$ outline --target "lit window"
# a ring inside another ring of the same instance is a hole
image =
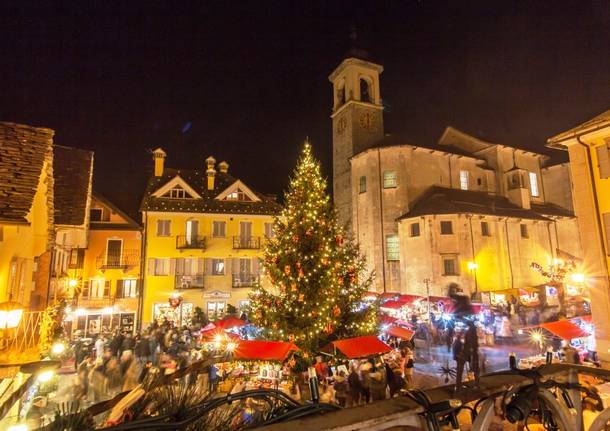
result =
[[[214,320],[223,316],[225,311],[226,303],[225,301],[210,301],[207,303],[208,317],[209,319]]]
[[[179,199],[181,199],[189,197],[186,192],[181,186],[177,185],[176,186],[163,195],[163,197]]]
[[[226,222],[224,221],[213,221],[213,237],[221,238],[226,236]]]
[[[397,186],[397,182],[396,171],[384,171],[383,176],[383,188],[396,188]]]
[[[443,268],[444,272],[443,275],[446,276],[458,275],[457,272],[457,261],[456,257],[444,257],[443,260]]]
[[[103,210],[100,208],[91,208],[90,211],[90,221],[93,222],[98,222],[102,221],[103,217]]]
[[[212,259],[212,274],[215,275],[224,275],[225,271],[225,266],[224,259]]]
[[[365,193],[366,191],[367,184],[366,183],[366,176],[361,176],[359,179],[359,193]]]
[[[526,224],[520,224],[520,229],[521,237],[524,238],[529,238],[528,227]]]
[[[410,236],[412,237],[416,237],[420,236],[420,224],[418,223],[412,223],[410,226]]]
[[[232,201],[251,201],[247,194],[240,189],[238,189],[228,194],[225,198],[225,200]]]
[[[483,221],[481,223],[481,230],[482,236],[490,236],[489,226],[487,222]]]
[[[388,235],[386,238],[386,243],[387,261],[399,261],[399,239],[398,235]]]
[[[468,190],[469,188],[469,172],[465,170],[460,170],[460,186],[462,190]]]
[[[171,234],[170,229],[171,225],[171,221],[169,220],[157,220],[157,236],[170,236]]]
[[[119,280],[117,281],[122,281],[122,295],[119,295],[125,298],[133,298],[137,297],[137,280],[135,279],[126,279],[124,280]]]
[[[537,178],[537,174],[533,172],[529,172],[530,189],[532,197],[538,197],[539,195],[538,185]]]
[[[440,224],[441,235],[449,235],[453,234],[452,221],[441,221]]]

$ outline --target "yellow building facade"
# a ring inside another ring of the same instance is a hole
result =
[[[53,130],[11,123],[0,123],[0,301],[14,301],[24,305],[25,309],[38,310],[45,307],[49,278],[49,270],[53,240]]]
[[[279,212],[279,206],[273,198],[256,192],[228,173],[228,163],[222,162],[217,165],[213,157],[207,158],[203,170],[181,170],[165,168],[165,151],[158,149],[154,151],[155,171],[148,184],[141,207],[144,232],[145,263],[142,320],[144,325],[167,319],[179,324],[188,324],[197,306],[211,319],[221,317],[232,306],[239,310],[247,306],[249,293],[254,286],[264,282],[261,272],[262,247],[266,238],[272,235],[273,216]]]
[[[89,212],[89,232],[87,249],[83,250],[82,257],[76,256],[73,263],[82,270],[79,277],[76,281],[79,293],[72,315],[72,330],[79,330],[89,336],[119,328],[123,331],[132,332],[136,326],[141,295],[141,258],[142,232],[139,224],[105,198],[94,194]]]
[[[610,361],[610,282],[609,278],[610,268],[610,110],[589,121],[549,139],[548,146],[569,151],[570,168],[573,184],[574,207],[578,220],[583,246],[584,271],[590,288],[591,304],[598,353],[603,360]]]

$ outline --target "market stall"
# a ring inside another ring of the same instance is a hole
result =
[[[224,329],[226,330],[244,326],[248,323],[245,321],[233,316],[229,316],[221,320],[214,322],[215,327],[218,328]]]
[[[382,331],[389,336],[398,338],[406,341],[410,341],[414,336],[415,332],[405,328],[398,326],[394,325],[391,325]]]
[[[362,337],[357,337],[334,341],[326,345],[321,351],[328,354],[334,355],[341,354],[349,359],[354,359],[370,357],[390,352],[392,350],[391,347],[384,343],[375,336],[360,336]]]

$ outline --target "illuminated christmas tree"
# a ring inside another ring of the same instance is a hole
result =
[[[255,324],[264,329],[266,335],[269,339],[293,341],[307,354],[315,352],[327,341],[376,332],[376,308],[363,302],[363,298],[372,281],[371,275],[365,273],[365,261],[353,241],[338,224],[336,212],[326,191],[326,182],[321,176],[319,162],[313,157],[310,144],[306,143],[285,197],[284,209],[274,223],[274,238],[267,242],[264,255],[264,275],[273,287],[268,290],[258,287],[251,296],[252,317]]]

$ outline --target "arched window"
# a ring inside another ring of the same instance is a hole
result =
[[[342,106],[345,102],[345,96],[346,98],[345,91],[345,86],[344,82],[339,83],[339,84],[337,88],[337,107],[338,107]]]
[[[372,91],[370,83],[364,78],[360,78],[360,93],[361,99],[359,99],[363,102],[371,103],[373,102],[372,97]]]

